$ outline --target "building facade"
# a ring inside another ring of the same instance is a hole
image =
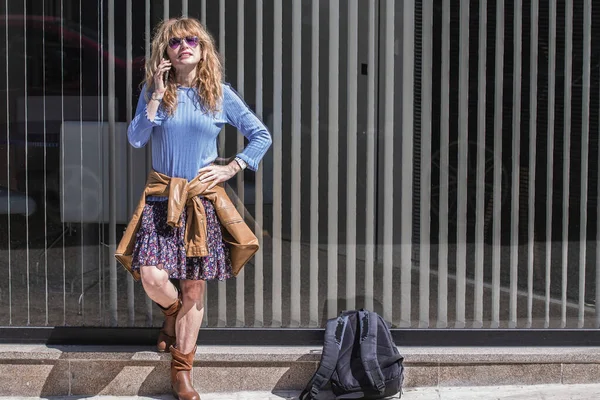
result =
[[[161,314],[112,255],[151,168],[150,148],[134,149],[127,145],[126,130],[137,102],[152,29],[161,19],[185,15],[199,18],[211,32],[225,60],[226,78],[268,127],[275,141],[256,174],[248,171],[229,182],[230,192],[261,242],[261,250],[236,279],[208,285],[204,323],[206,327],[289,328],[319,328],[344,309],[367,308],[379,313],[396,328],[449,329],[599,328],[600,314],[597,310],[600,254],[598,243],[600,60],[600,1],[468,0],[455,1],[331,0],[94,0],[28,1],[0,3],[0,326],[86,326],[137,327],[160,326]],[[242,136],[229,126],[219,136],[220,157],[230,157],[245,144]]]

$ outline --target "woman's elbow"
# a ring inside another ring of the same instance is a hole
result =
[[[270,133],[269,132],[265,130],[264,133],[264,140],[265,146],[267,149],[271,147],[273,140],[272,142],[272,137]]]
[[[141,142],[137,142],[130,140],[129,142],[132,147],[137,148],[142,148],[144,145],[145,144]]]

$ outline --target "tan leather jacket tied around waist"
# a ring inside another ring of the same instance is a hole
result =
[[[257,238],[246,224],[241,216],[227,195],[224,188],[218,185],[208,190],[209,183],[201,183],[198,175],[190,182],[183,178],[173,178],[151,170],[144,191],[115,253],[115,257],[133,276],[138,281],[140,277],[139,273],[131,270],[132,255],[137,233],[140,227],[142,214],[146,201],[146,196],[168,196],[167,223],[173,227],[180,227],[182,223],[181,218],[183,207],[187,207],[187,220],[184,239],[187,257],[199,257],[208,255],[206,240],[207,230],[205,209],[198,196],[202,196],[213,203],[217,216],[222,226],[223,238],[230,251],[233,275],[237,275],[242,268],[258,250],[259,246]]]

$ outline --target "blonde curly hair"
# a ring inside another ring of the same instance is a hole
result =
[[[156,27],[151,46],[151,57],[146,60],[145,69],[146,76],[145,81],[147,89],[147,101],[154,85],[154,74],[161,60],[165,57],[168,41],[174,37],[198,36],[201,58],[196,68],[196,78],[191,87],[196,88],[201,102],[207,112],[216,113],[219,109],[223,95],[222,86],[224,73],[221,58],[217,51],[213,38],[197,19],[180,17],[163,21]],[[177,106],[177,86],[174,74],[169,74],[168,80],[165,84],[166,90],[162,102],[162,106],[168,115],[173,115]]]

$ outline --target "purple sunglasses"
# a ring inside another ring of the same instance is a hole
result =
[[[176,49],[181,45],[183,40],[185,40],[187,44],[190,48],[195,48],[199,43],[199,38],[196,36],[187,36],[184,38],[173,38],[169,39],[168,44],[170,48],[174,50]]]

